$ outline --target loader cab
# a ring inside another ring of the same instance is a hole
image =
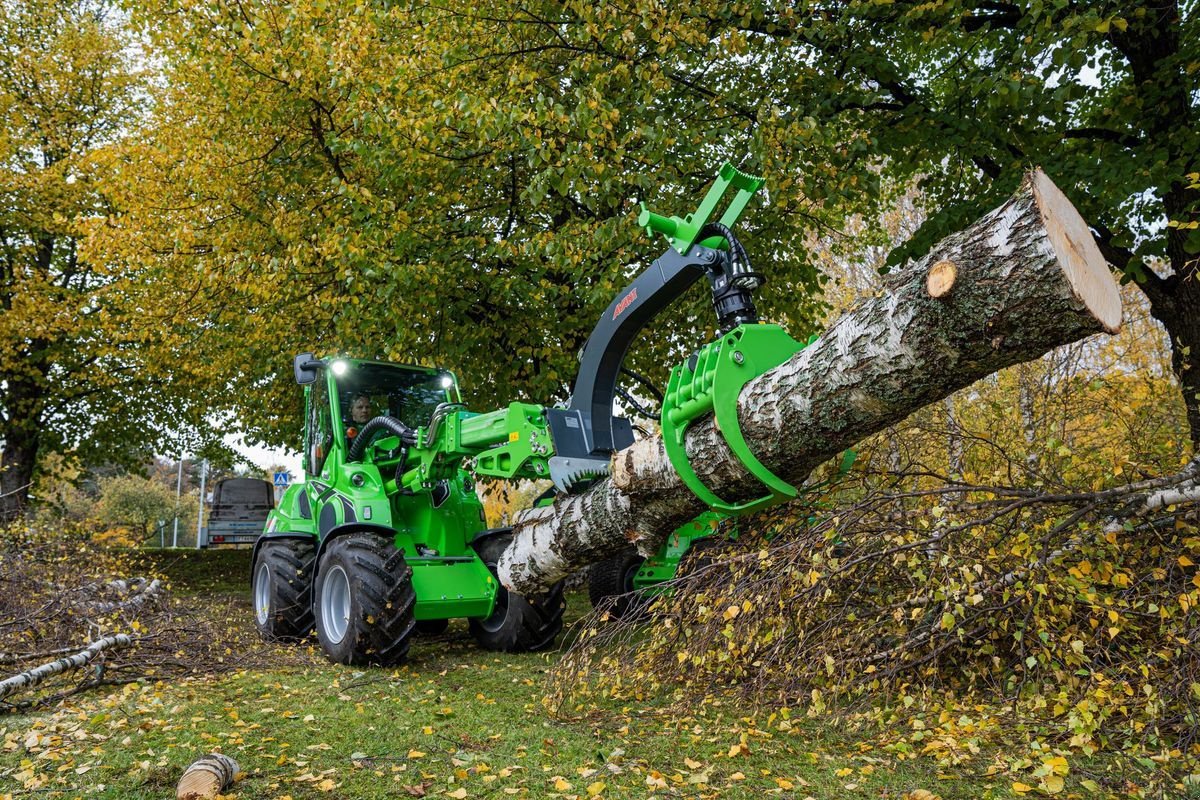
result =
[[[414,429],[428,425],[433,412],[440,403],[461,401],[454,374],[445,370],[384,362],[333,358],[308,367],[317,376],[308,383],[305,440],[305,469],[309,476],[321,476],[335,453],[339,464],[344,460],[349,445],[363,422],[355,419],[354,403],[370,408],[370,418],[384,414],[398,419]]]

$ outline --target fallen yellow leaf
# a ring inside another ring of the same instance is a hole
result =
[[[1055,794],[1061,792],[1064,787],[1064,781],[1062,777],[1058,775],[1051,775],[1044,778],[1039,788],[1050,794]]]

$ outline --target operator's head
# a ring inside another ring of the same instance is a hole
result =
[[[373,414],[372,402],[369,396],[364,393],[357,393],[352,399],[350,411],[353,422],[359,425],[365,424],[372,418]]]

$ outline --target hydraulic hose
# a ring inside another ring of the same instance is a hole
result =
[[[398,419],[385,415],[380,415],[370,420],[362,427],[355,437],[349,449],[347,460],[351,462],[360,461],[374,433],[387,432],[398,436],[405,447],[414,445],[417,441],[417,432]]]
[[[765,277],[752,269],[747,253],[734,233],[726,226],[717,222],[710,222],[701,229],[698,238],[702,239],[713,236],[721,236],[729,245],[729,257],[721,260],[721,268],[709,274],[712,285],[713,303],[722,332],[727,331],[738,325],[757,322],[758,318],[751,293],[765,282]]]
[[[730,228],[719,222],[709,222],[699,232],[697,240],[701,240],[714,236],[721,236],[728,244],[734,263],[744,264],[747,270],[750,270],[750,261],[744,248]]]

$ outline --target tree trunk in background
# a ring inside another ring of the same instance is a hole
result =
[[[0,452],[0,526],[14,522],[20,518],[26,506],[36,460],[38,445],[35,436],[13,426],[5,426],[4,430],[0,431],[4,438],[3,448]]]
[[[25,510],[36,465],[41,436],[40,419],[44,405],[37,381],[11,377],[8,382],[3,405],[7,415],[0,415],[0,527],[18,521]]]
[[[738,415],[750,447],[766,466],[794,484],[803,481],[814,467],[862,439],[1000,369],[1039,357],[1055,347],[1103,331],[1120,329],[1121,307],[1117,286],[1083,219],[1043,172],[1029,173],[1015,197],[965,230],[940,242],[926,257],[887,277],[883,291],[841,317],[820,339],[777,368],[748,383],[738,399]],[[643,552],[653,552],[671,531],[706,508],[680,480],[657,437],[638,442],[614,456],[612,475],[580,495],[560,496],[552,506],[526,511],[517,516],[514,539],[498,564],[501,581],[511,589],[531,596],[578,568],[635,543]],[[763,491],[731,454],[709,417],[691,425],[685,449],[700,478],[720,496],[733,500],[755,497]],[[953,263],[951,285],[933,284],[930,273],[944,274],[944,261]]]
[[[964,470],[964,448],[961,425],[959,421],[953,396],[947,396],[943,402],[946,417],[947,435],[947,453],[948,465],[947,472],[949,476],[961,478]]]
[[[1171,341],[1173,370],[1180,384],[1194,454],[1200,453],[1200,268],[1196,267],[1200,257],[1190,256],[1171,259],[1176,274],[1166,281],[1159,279],[1159,283],[1174,282],[1174,293],[1168,293],[1142,285],[1151,302],[1151,314],[1164,325]]]

